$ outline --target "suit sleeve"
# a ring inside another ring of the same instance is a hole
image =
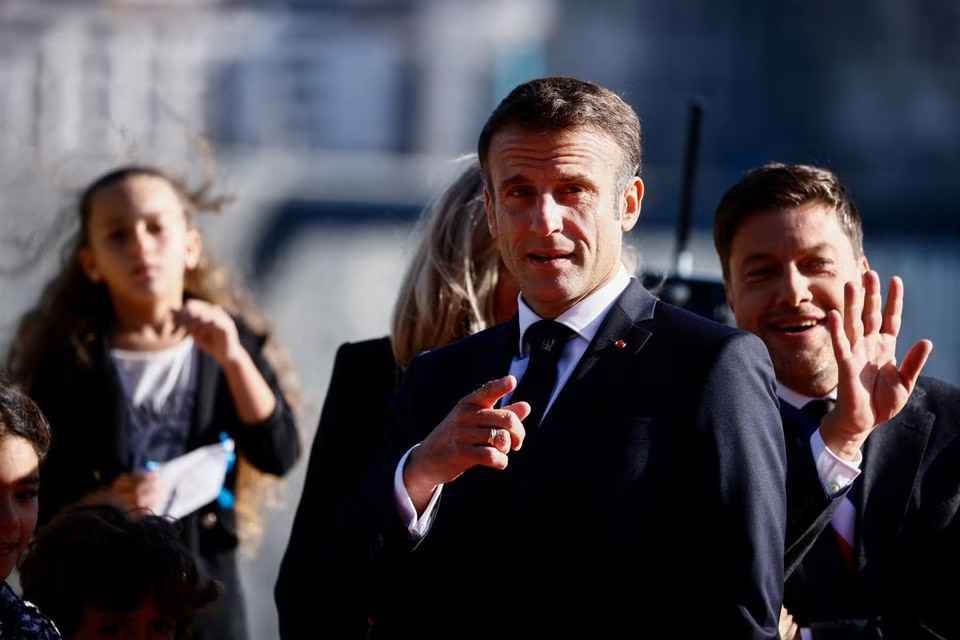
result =
[[[714,465],[707,480],[713,487],[716,515],[720,524],[713,537],[716,583],[723,586],[718,596],[725,600],[716,610],[722,618],[716,621],[724,637],[751,638],[779,638],[778,624],[783,592],[783,560],[786,512],[785,480],[786,470],[785,450],[772,367],[764,345],[753,336],[738,332],[725,339],[714,362],[705,379],[700,405],[698,421],[712,453],[705,464]]]
[[[380,447],[371,457],[357,486],[334,505],[329,530],[313,552],[318,556],[315,580],[327,585],[321,598],[313,600],[314,631],[319,619],[323,632],[310,637],[360,637],[351,621],[358,611],[377,619],[383,608],[390,608],[398,589],[403,589],[402,577],[409,571],[410,556],[416,541],[412,540],[398,513],[393,497],[393,478],[398,463],[404,452],[424,435],[411,428],[412,415],[417,413],[409,399],[416,396],[415,390],[425,382],[420,374],[419,359],[414,358],[404,375],[391,418]]]
[[[245,424],[239,420],[227,384],[220,385],[222,396],[218,401],[223,405],[229,404],[230,411],[222,411],[219,415],[230,416],[230,422],[224,425],[227,431],[235,440],[239,451],[255,466],[262,471],[275,475],[283,475],[293,466],[300,454],[300,438],[292,408],[283,393],[276,374],[263,355],[264,337],[255,335],[239,325],[241,343],[250,355],[256,367],[268,384],[276,400],[276,406],[272,415],[262,422],[254,424]]]
[[[375,351],[347,343],[338,349],[326,397],[312,447],[304,486],[275,589],[281,639],[311,636],[316,630],[316,603],[313,595],[323,595],[328,586],[320,577],[317,548],[328,534],[338,499],[355,491],[372,456],[383,440],[383,433],[390,415],[390,400],[395,384],[396,369],[388,349]],[[345,592],[359,590],[359,585],[347,582],[351,576],[344,576],[336,583],[342,605],[327,615],[324,624],[332,637],[355,637],[363,632],[367,617],[363,609],[366,604],[361,597],[343,598]],[[365,380],[365,384],[357,385],[358,380]]]

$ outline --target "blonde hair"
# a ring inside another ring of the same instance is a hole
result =
[[[105,174],[86,187],[80,195],[77,210],[79,227],[64,247],[60,271],[45,288],[37,305],[23,316],[7,354],[7,363],[12,377],[25,388],[29,389],[41,364],[55,346],[66,340],[78,362],[89,365],[94,359],[90,349],[99,337],[105,335],[115,319],[114,308],[105,284],[92,282],[79,266],[78,251],[87,244],[87,230],[93,197],[100,189],[137,176],[161,178],[173,187],[183,204],[188,224],[193,226],[196,213],[220,211],[233,198],[229,195],[213,195],[213,178],[208,175],[198,188],[190,190],[184,180],[175,178],[155,166],[127,165]],[[259,333],[268,334],[267,328],[240,287],[229,280],[224,271],[202,254],[197,266],[186,271],[184,281],[184,296],[200,299],[220,306]],[[265,474],[247,461],[242,454],[238,456],[236,512],[240,537],[247,551],[252,553],[262,538],[263,529],[260,513],[264,503],[275,503],[279,492],[279,478]],[[268,339],[263,353],[276,372],[282,390],[291,407],[296,407],[298,395],[297,384],[290,362],[275,341]]]
[[[495,295],[501,266],[500,253],[487,225],[483,194],[483,177],[476,155],[472,154],[459,159],[466,167],[425,209],[418,224],[421,239],[403,279],[392,317],[392,348],[398,366],[405,368],[418,353],[483,330],[494,322]]]

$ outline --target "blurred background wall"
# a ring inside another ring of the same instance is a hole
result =
[[[610,87],[635,107],[644,124],[644,219],[630,237],[649,269],[672,267],[688,107],[693,100],[705,108],[693,212],[693,272],[713,279],[720,274],[708,232],[713,209],[722,191],[749,167],[770,161],[819,163],[834,170],[847,182],[865,218],[867,255],[883,278],[899,272],[908,286],[900,351],[922,336],[936,343],[926,372],[960,384],[960,338],[953,326],[959,314],[960,232],[960,4],[951,0],[773,0],[514,0],[84,1],[0,1],[0,336],[6,345],[17,318],[57,266],[60,245],[45,243],[72,213],[69,208],[78,189],[111,166],[130,160],[151,161],[200,180],[208,143],[219,166],[220,185],[237,196],[229,210],[201,221],[207,247],[247,283],[294,360],[306,401],[303,423],[306,446],[311,442],[337,345],[387,333],[391,305],[410,247],[417,210],[450,174],[450,158],[473,150],[481,124],[500,98],[519,82],[541,75],[574,75]],[[276,638],[272,589],[305,470],[305,459],[287,479],[285,504],[269,515],[266,543],[244,564],[253,638]],[[39,247],[43,259],[24,270],[26,256]]]

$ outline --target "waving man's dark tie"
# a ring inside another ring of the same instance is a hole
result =
[[[812,420],[815,425],[819,426],[822,419],[833,407],[837,402],[833,399],[829,398],[813,399],[807,403],[800,409],[804,414]]]

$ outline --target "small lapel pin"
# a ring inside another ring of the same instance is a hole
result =
[[[623,348],[626,347],[626,342],[622,339],[618,339],[620,340],[615,341],[614,345],[619,348]]]

